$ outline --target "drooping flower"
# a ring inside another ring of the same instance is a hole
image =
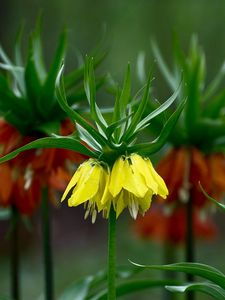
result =
[[[168,194],[167,188],[163,180],[157,173],[154,169],[151,162],[149,158],[144,158],[137,154],[132,154],[128,156],[122,156],[118,158],[114,164],[110,175],[109,190],[111,194],[114,199],[114,204],[117,216],[118,217],[125,207],[128,207],[131,215],[135,220],[139,211],[143,215],[149,208],[151,204],[151,200],[153,195],[159,195],[163,198],[166,198]]]
[[[188,149],[184,147],[179,148],[174,148],[162,158],[157,167],[157,170],[164,179],[169,189],[170,193],[167,199],[167,203],[172,203],[178,201],[183,202],[191,197],[193,202],[193,205],[201,208],[210,203],[203,194],[198,183],[200,182],[205,191],[219,200],[225,193],[225,155],[223,154],[213,153],[209,155],[206,155],[196,148]],[[173,176],[171,176],[171,169],[173,169]]]
[[[22,153],[17,157],[11,161],[0,166],[1,181],[0,196],[0,207],[6,207],[15,206],[21,214],[28,215],[32,214],[39,206],[41,199],[41,190],[47,186],[50,199],[55,203],[56,191],[63,191],[68,183],[70,179],[72,168],[72,164],[79,164],[87,157],[76,152],[63,149],[50,149],[30,150],[26,153]],[[35,140],[35,137],[29,136],[24,136],[14,127],[2,119],[0,119],[0,134],[1,156],[9,151],[11,151],[30,141]],[[61,124],[61,134],[68,134],[72,132],[74,127],[70,121],[66,120]]]
[[[154,169],[151,162],[148,158],[143,158],[137,154],[132,154],[128,156],[120,156],[114,163],[111,170],[107,164],[96,159],[90,159],[79,166],[66,189],[62,198],[62,202],[66,198],[68,198],[68,206],[77,206],[85,202],[85,210],[86,208],[85,218],[90,214],[92,217],[92,222],[95,221],[97,213],[103,211],[103,216],[108,217],[111,205],[113,205],[117,218],[127,206],[130,213],[135,220],[139,212],[143,215],[150,207],[153,194],[154,195],[159,195],[165,199],[169,193],[163,180]]]

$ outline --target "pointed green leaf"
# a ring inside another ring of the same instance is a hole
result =
[[[38,105],[39,109],[42,113],[44,116],[48,116],[52,109],[55,104],[56,99],[55,96],[55,89],[56,79],[64,58],[66,45],[66,34],[67,33],[63,32],[60,37],[58,46],[57,50],[46,79],[40,96],[39,99]]]
[[[161,54],[157,44],[155,43],[157,42],[152,41],[151,43],[153,52],[156,58],[160,69],[172,90],[176,90],[177,84],[178,83],[176,79],[173,75],[169,70],[169,69],[164,60]]]
[[[37,72],[41,81],[41,83],[44,83],[45,80],[47,75],[44,62],[42,46],[41,37],[42,21],[42,17],[40,16],[37,20],[34,32],[32,33],[31,40],[33,52],[34,61]]]
[[[19,68],[18,70],[18,66],[15,66],[8,57],[1,46],[0,47],[0,58],[3,62],[6,65],[10,67],[9,71],[10,71],[15,81],[18,85],[19,90],[24,96],[25,94],[25,87],[23,77],[24,76],[23,69]]]
[[[179,86],[169,99],[167,100],[156,109],[145,117],[136,127],[135,133],[136,132],[141,128],[147,124],[154,118],[163,112],[175,101],[179,94],[181,85],[179,85]]]
[[[147,143],[137,144],[128,148],[129,153],[137,152],[143,155],[149,155],[154,153],[158,151],[164,146],[168,139],[185,105],[186,101],[182,101],[184,102],[181,102],[176,110],[170,117],[165,124],[160,134],[153,142],[149,143]]]
[[[122,140],[126,141],[137,129],[140,123],[141,118],[146,109],[149,98],[150,88],[151,79],[152,77],[150,73],[148,79],[147,83],[143,96],[133,117],[127,130],[126,130],[124,135],[122,136]],[[142,119],[145,120],[146,118]],[[145,122],[148,123],[148,121]]]
[[[225,89],[223,89],[219,94],[212,98],[206,105],[206,107],[204,111],[203,110],[203,115],[209,118],[217,118],[224,107],[225,99]]]
[[[93,276],[89,276],[82,279],[81,279],[73,284],[68,288],[64,291],[64,292],[59,298],[59,300],[85,300],[88,294],[89,289],[92,282],[94,278]]]
[[[199,181],[199,185],[201,190],[207,199],[208,199],[214,203],[221,209],[225,211],[225,205],[221,203],[207,194],[205,190],[203,188],[200,182]]]
[[[76,140],[75,138],[68,136],[55,136],[53,137],[48,137],[39,139],[25,145],[0,158],[0,163],[10,160],[17,156],[18,154],[27,150],[33,149],[46,148],[57,148],[70,150],[81,153],[82,154],[93,157],[97,157],[94,151],[92,151],[83,145],[80,140]]]
[[[215,78],[213,80],[208,86],[203,96],[204,101],[206,101],[212,97],[217,90],[220,85],[222,80],[224,79],[225,73],[225,62],[224,62],[221,67]]]
[[[63,65],[58,73],[58,75],[56,81],[56,95],[59,103],[61,107],[67,114],[70,119],[74,122],[76,121],[79,125],[83,127],[103,148],[107,144],[107,140],[97,132],[97,130],[93,127],[78,113],[74,110],[68,105],[65,93],[64,85],[62,75],[63,69]]]
[[[21,24],[16,37],[15,48],[15,61],[16,65],[21,66],[23,66],[23,62],[21,50],[21,43],[23,35],[24,29],[24,23]]]
[[[131,280],[128,280],[124,282],[120,283],[116,285],[116,293],[117,297],[119,297],[131,294],[135,292],[142,291],[148,289],[154,288],[163,287],[166,285],[172,284],[176,282],[178,283],[177,281],[171,280],[160,280],[140,279],[135,279]],[[88,297],[87,300],[107,300],[107,289],[104,289],[92,297]]]
[[[94,73],[93,62],[93,58],[91,57],[86,57],[85,65],[84,78],[84,87],[85,91],[90,107],[90,112],[92,117],[95,122],[99,125],[104,133],[107,127],[107,124],[102,115],[100,110],[97,105],[96,100],[96,89]]]
[[[131,262],[133,265],[138,266],[142,268],[148,269],[163,270],[173,271],[182,272],[189,274],[195,275],[211,281],[216,284],[217,284],[224,289],[225,289],[225,275],[221,272],[215,268],[204,264],[196,263],[177,263],[165,265],[142,265]]]
[[[207,282],[203,282],[201,283],[193,283],[177,286],[166,286],[166,289],[169,291],[173,292],[177,292],[181,293],[190,291],[201,292],[208,295],[212,296],[213,299],[221,300],[225,300],[225,290],[218,286]]]

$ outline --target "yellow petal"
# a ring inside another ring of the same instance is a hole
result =
[[[115,161],[115,162],[112,169],[110,177],[109,190],[113,197],[116,197],[122,189],[122,184],[124,180],[124,163],[125,161],[122,156]]]
[[[147,161],[139,155],[137,154],[132,154],[131,156],[131,160],[133,164],[133,168],[134,166],[136,169],[144,178],[147,186],[152,190],[154,194],[157,194],[158,190],[158,185],[155,181],[150,171],[149,170],[147,163]]]
[[[70,199],[68,201],[69,206],[76,206],[81,204],[86,201],[87,201],[95,196],[98,191],[101,172],[101,166],[97,165],[91,166],[91,168],[83,178],[83,181],[79,180],[78,184],[75,187]]]
[[[81,165],[75,172],[68,185],[67,186],[67,187],[61,199],[61,201],[65,200],[66,197],[70,190],[77,184],[78,180],[81,175],[82,170],[81,169]]]
[[[158,185],[158,192],[157,194],[161,196],[161,197],[165,199],[166,198],[168,194],[168,190],[166,185],[164,181],[160,175],[156,172],[152,164],[149,159],[147,161],[149,169],[151,173],[153,178]]]
[[[102,194],[101,204],[104,205],[108,202],[111,201],[112,197],[109,191],[109,187],[110,177],[109,173],[106,171],[104,171],[104,175],[105,179],[104,184],[105,184],[104,189],[103,196]]]
[[[137,197],[144,197],[144,196],[148,190],[148,188],[145,183],[145,181],[142,175],[138,172],[137,171],[133,165],[129,163],[128,159],[127,158],[124,162],[124,165],[123,170],[124,176],[122,184],[123,188],[127,190],[129,192],[133,194]]]
[[[116,216],[117,219],[119,216],[122,212],[126,206],[124,200],[124,191],[121,191],[121,192],[117,198],[118,199],[115,199]]]
[[[138,202],[139,202],[140,209],[142,214],[144,213],[150,208],[152,200],[152,195],[153,195],[151,191],[148,191],[144,198],[139,198]]]

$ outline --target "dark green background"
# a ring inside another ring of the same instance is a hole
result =
[[[58,35],[64,26],[68,26],[69,38],[69,50],[67,60],[67,66],[76,64],[76,54],[78,50],[84,55],[93,48],[95,44],[101,37],[105,26],[106,30],[105,46],[111,50],[100,70],[110,72],[119,82],[129,60],[132,65],[134,86],[138,86],[135,73],[135,66],[138,53],[142,50],[146,52],[148,65],[153,65],[153,59],[150,46],[150,39],[154,37],[157,41],[165,57],[171,64],[171,44],[173,31],[179,36],[185,50],[192,34],[196,33],[205,52],[206,56],[208,74],[207,80],[212,79],[225,58],[225,0],[164,0],[148,0],[113,0],[102,1],[98,0],[68,0],[60,1],[2,0],[0,11],[0,33],[1,43],[8,53],[12,54],[14,38],[19,25],[23,19],[26,23],[25,32],[27,36],[35,24],[35,20],[39,12],[43,12],[43,38],[46,58],[48,65],[56,46]],[[104,267],[106,259],[106,222],[99,217],[97,223],[93,226],[87,221],[83,221],[83,208],[68,209],[65,204],[61,210],[54,209],[53,231],[56,288],[58,293],[62,292],[65,287],[83,274],[88,274]],[[34,217],[34,233],[27,233],[22,228],[21,251],[23,255],[22,271],[23,300],[37,299],[42,289],[40,224],[38,217]],[[132,233],[130,219],[127,214],[123,214],[119,221],[119,238],[118,261],[126,265],[128,259],[143,263],[160,263],[163,250],[162,246],[141,242]],[[225,271],[224,252],[225,246],[223,232],[220,238],[213,244],[202,242],[198,243],[197,257],[199,261],[212,264]],[[4,237],[7,227],[7,222],[1,222],[0,227],[1,248],[0,269],[0,294],[8,295],[8,273],[9,263],[7,255],[8,242]],[[159,95],[169,94],[167,87],[155,67],[157,91]],[[144,296],[139,299],[150,299],[148,295]],[[224,227],[222,220],[220,226],[222,232]],[[182,248],[178,252],[182,260]],[[127,299],[138,299],[135,295]],[[219,220],[224,216],[219,215]],[[204,295],[201,299],[207,299]]]

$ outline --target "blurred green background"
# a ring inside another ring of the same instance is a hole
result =
[[[39,12],[43,12],[43,39],[46,61],[49,63],[57,43],[58,35],[64,26],[68,27],[69,38],[68,42],[69,50],[66,65],[76,66],[78,50],[83,55],[92,49],[102,36],[106,27],[105,46],[109,49],[109,53],[100,70],[110,72],[116,80],[120,81],[129,60],[132,66],[134,86],[138,86],[135,70],[137,56],[140,51],[145,51],[149,67],[154,64],[154,59],[151,53],[150,39],[155,37],[164,56],[171,64],[171,47],[173,31],[179,36],[185,50],[192,34],[196,33],[205,51],[208,71],[207,80],[212,79],[225,58],[225,0],[163,0],[113,0],[66,0],[62,1],[54,0],[45,1],[41,0],[2,0],[0,12],[0,42],[7,53],[12,54],[13,44],[18,27],[23,19],[26,23],[25,32],[27,36],[34,26],[36,18]],[[83,221],[83,207],[68,209],[65,203],[61,209],[53,209],[53,236],[56,290],[59,295],[64,288],[81,276],[93,273],[105,266],[107,249],[106,240],[106,222],[99,217],[95,225],[91,225],[89,221]],[[35,216],[33,221],[34,225],[33,232],[28,232],[23,228],[21,229],[22,279],[23,300],[42,299],[41,293],[43,286],[41,248],[39,217]],[[127,258],[142,263],[161,263],[162,247],[153,243],[140,241],[132,232],[130,217],[123,213],[118,223],[118,262],[122,264],[128,264]],[[199,261],[214,265],[225,271],[224,253],[225,249],[224,234],[225,227],[222,221],[222,217],[220,213],[216,218],[219,224],[221,235],[214,243],[198,242],[197,247],[197,257]],[[5,237],[8,225],[6,221],[0,223],[0,293],[7,295],[9,288],[8,271],[9,267],[8,252],[9,242]],[[155,65],[154,71],[156,79],[154,83],[157,87],[157,95],[162,96],[168,96],[169,91]],[[139,299],[150,299],[149,295],[145,292]],[[148,271],[147,276],[160,275]],[[156,293],[151,299],[156,299],[161,293]],[[135,295],[126,299],[137,299]],[[102,102],[106,104],[108,100],[104,98]],[[182,260],[182,248],[179,253]],[[204,296],[198,299],[208,299]]]

